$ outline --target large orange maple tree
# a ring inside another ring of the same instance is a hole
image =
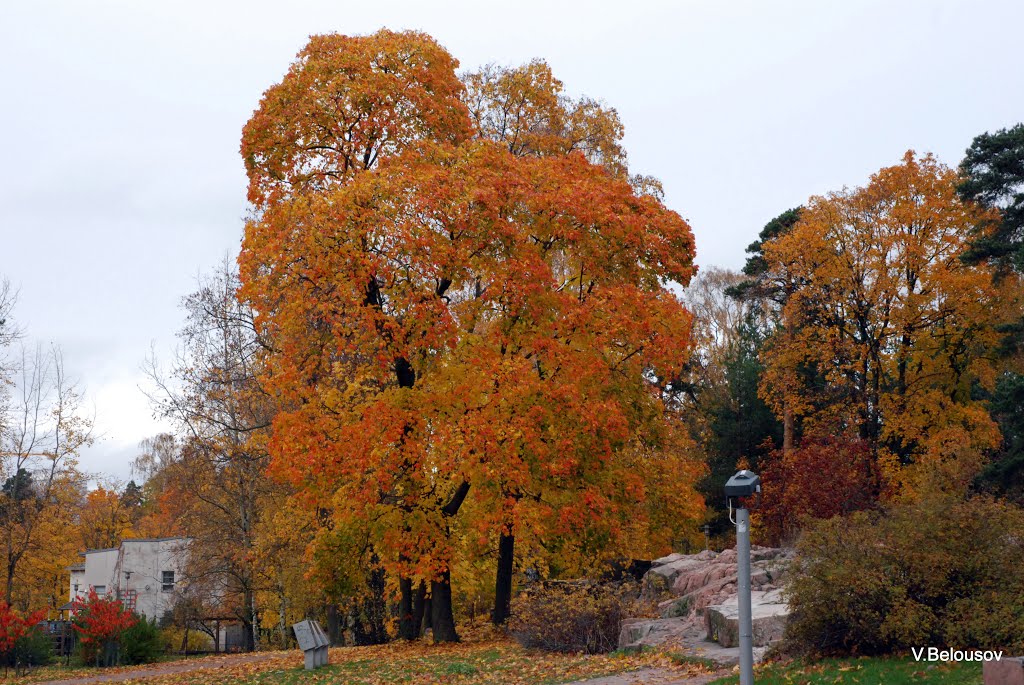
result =
[[[401,635],[413,638],[428,583],[435,641],[457,640],[451,603],[451,572],[467,535],[500,539],[510,549],[516,530],[563,556],[593,557],[650,543],[664,550],[676,531],[703,508],[691,485],[698,473],[669,401],[673,382],[688,353],[691,318],[669,287],[692,276],[693,238],[688,224],[661,203],[650,180],[627,177],[615,114],[588,100],[569,100],[543,63],[468,76],[468,91],[455,74],[456,61],[426,35],[383,31],[368,37],[315,36],[281,84],[271,88],[245,130],[243,145],[257,217],[248,223],[240,261],[243,295],[259,313],[258,324],[274,348],[266,363],[266,383],[280,403],[270,446],[276,472],[293,481],[312,504],[331,513],[332,525],[364,532],[374,558],[399,581]]]

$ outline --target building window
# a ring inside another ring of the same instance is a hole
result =
[[[102,596],[106,593],[106,585],[94,585],[93,588],[97,595]]]
[[[169,592],[173,591],[174,587],[174,571],[162,571],[162,592]]]
[[[73,592],[77,594],[79,590],[79,584],[77,583],[76,582],[73,586]]]

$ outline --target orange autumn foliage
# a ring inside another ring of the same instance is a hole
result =
[[[760,392],[780,415],[788,406],[812,432],[815,425],[845,426],[867,442],[878,465],[888,497],[914,497],[925,487],[962,491],[981,465],[985,452],[999,443],[999,431],[970,390],[974,384],[991,387],[995,373],[987,351],[998,341],[998,312],[988,304],[997,299],[991,271],[984,265],[968,265],[960,260],[979,226],[986,225],[991,213],[956,196],[957,174],[928,155],[921,158],[908,151],[901,164],[878,171],[866,186],[812,198],[791,230],[763,245],[770,278],[791,292],[782,314],[785,323],[770,342]]]
[[[463,86],[455,74],[458,62],[429,36],[421,33],[382,30],[369,36],[352,37],[335,34],[312,36],[281,83],[269,88],[243,132],[242,151],[249,180],[248,200],[259,208],[300,193],[317,193],[347,181],[360,172],[373,168],[380,160],[398,154],[417,141],[427,139],[456,143],[466,140],[471,131],[462,97]]]
[[[453,73],[455,62],[426,36],[383,32],[365,38],[315,37],[283,82],[269,91],[242,139],[259,216],[248,223],[240,261],[243,297],[259,312],[258,325],[273,345],[264,380],[283,410],[276,416],[270,445],[275,473],[291,480],[311,503],[331,511],[336,524],[359,527],[373,542],[385,567],[401,576],[431,579],[449,572],[463,545],[453,528],[487,538],[513,526],[580,557],[626,547],[625,536],[677,514],[676,528],[703,506],[691,486],[699,471],[677,418],[664,403],[689,350],[690,316],[666,284],[687,282],[693,272],[693,236],[686,222],[646,191],[652,185],[626,181],[617,116],[590,101],[569,101],[544,64],[470,75],[466,92]],[[377,106],[360,94],[394,86],[394,78],[406,78],[408,91],[418,95],[404,107]],[[395,71],[379,66],[404,57],[415,40],[434,57],[426,67]],[[305,138],[290,112],[312,108],[318,138]],[[656,539],[663,550],[671,534],[658,527]],[[364,118],[380,133],[361,138]],[[363,65],[370,48],[385,55]],[[658,475],[667,472],[683,478],[671,483]],[[433,100],[421,97],[428,79]],[[464,503],[468,522],[456,517]]]
[[[134,536],[132,521],[132,511],[115,490],[106,488],[101,485],[86,495],[85,501],[79,512],[79,530],[83,549],[100,549],[117,547],[122,539]]]

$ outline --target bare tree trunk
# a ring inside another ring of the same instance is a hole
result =
[[[332,646],[342,644],[343,640],[341,631],[339,609],[336,603],[327,604],[326,610],[327,624],[327,632],[329,641]]]
[[[496,625],[502,625],[510,615],[512,587],[514,554],[514,536],[510,527],[507,535],[503,530],[499,537],[498,556],[495,589],[495,601],[492,616],[492,622]]]
[[[424,618],[426,607],[426,583],[421,580],[413,595],[412,602],[412,622],[415,629],[417,638],[421,637],[423,633]]]
[[[399,577],[400,598],[399,603],[399,638],[407,640],[415,640],[418,636],[418,626],[414,623],[413,616],[413,599],[412,580],[407,577]]]
[[[251,588],[246,588],[243,593],[244,615],[242,622],[245,629],[245,638],[244,651],[251,652],[258,650],[258,633],[259,627],[255,596]]]
[[[423,608],[423,615],[421,629],[421,634],[426,634],[426,630],[433,630],[432,613],[432,597],[428,595],[424,597]]]
[[[249,597],[250,599],[250,608],[252,624],[252,651],[258,651],[260,646],[259,643],[259,620],[255,592],[250,591]]]
[[[279,630],[281,642],[281,649],[287,649],[287,625],[286,621],[287,599],[283,587],[279,587],[279,596],[280,600],[279,609]]]
[[[8,607],[12,605],[13,590],[16,564],[14,561],[9,561],[7,565],[7,574],[5,592],[5,602]]]
[[[431,604],[433,640],[435,644],[445,642],[459,642],[459,637],[456,631],[453,612],[450,574],[450,570],[446,569],[440,574],[440,578],[431,582]]]

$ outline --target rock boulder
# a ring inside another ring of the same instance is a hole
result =
[[[735,549],[718,552],[706,551],[690,555],[672,554],[653,561],[650,570],[643,576],[642,589],[644,598],[658,603],[658,619],[630,619],[622,623],[619,646],[625,648],[670,644],[685,651],[691,648],[717,654],[716,659],[723,658],[735,652],[738,641],[737,560]],[[781,637],[789,611],[778,590],[784,583],[792,552],[788,550],[754,546],[751,551],[752,561],[751,566],[755,646],[762,646]]]
[[[752,634],[754,646],[765,646],[783,636],[789,613],[788,605],[783,599],[779,590],[769,591],[751,591]],[[708,638],[725,647],[739,646],[739,634],[738,597],[734,596],[722,604],[707,606],[704,611],[704,620]]]

